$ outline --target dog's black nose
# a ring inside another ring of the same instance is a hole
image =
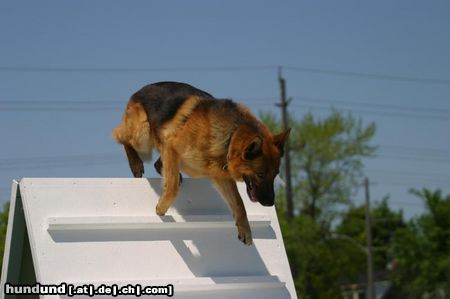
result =
[[[274,198],[265,198],[267,199],[262,198],[259,202],[260,202],[260,204],[264,206],[269,207],[274,205]]]
[[[266,188],[261,188],[257,194],[258,200],[261,204],[261,205],[269,207],[274,205],[275,194],[274,193],[273,185],[269,184],[264,187]]]
[[[265,206],[269,207],[274,205],[274,204],[273,200],[272,202],[261,202],[262,205]]]

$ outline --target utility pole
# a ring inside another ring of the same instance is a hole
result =
[[[286,187],[286,191],[287,215],[288,219],[292,219],[294,215],[294,211],[292,191],[291,178],[290,152],[290,143],[288,138],[285,143],[284,148],[285,171]],[[288,128],[288,119],[287,106],[289,105],[290,99],[289,102],[286,98],[286,85],[285,80],[282,76],[281,71],[281,67],[278,67],[278,78],[280,89],[281,96],[280,99],[280,103],[276,105],[281,108],[282,115],[283,128],[285,132]]]
[[[366,177],[364,181],[365,191],[366,221],[367,243],[367,286],[368,294],[367,299],[376,299],[375,294],[374,282],[373,271],[372,246],[372,231],[370,203],[369,184],[369,179]]]

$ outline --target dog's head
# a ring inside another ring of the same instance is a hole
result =
[[[277,135],[272,135],[268,132],[264,134],[260,134],[253,132],[237,132],[234,137],[230,146],[228,161],[228,169],[232,177],[238,181],[244,181],[246,185],[249,198],[254,202],[258,202],[265,206],[273,206],[275,194],[274,189],[274,180],[279,171],[281,157],[283,156],[285,142],[290,134],[290,128],[288,130]]]

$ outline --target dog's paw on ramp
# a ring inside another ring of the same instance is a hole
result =
[[[25,179],[13,184],[10,214],[1,282],[15,284],[59,284],[63,282],[75,285],[92,284],[97,287],[102,284],[123,286],[139,284],[143,286],[162,286],[173,285],[174,298],[273,298],[296,298],[295,291],[274,207],[265,207],[252,203],[247,197],[244,186],[239,186],[246,208],[253,235],[253,246],[244,246],[236,237],[235,223],[228,207],[208,181],[204,180],[185,179],[183,183],[177,200],[164,216],[155,215],[155,207],[161,193],[161,179]]]

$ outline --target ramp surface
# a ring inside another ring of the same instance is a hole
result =
[[[17,243],[16,239],[24,239],[23,253],[29,245],[33,265],[28,265],[38,283],[59,285],[65,283],[77,286],[89,285],[124,286],[128,285],[159,286],[173,285],[174,298],[296,298],[295,291],[275,210],[250,202],[245,191],[245,185],[239,185],[253,233],[254,245],[246,246],[237,239],[237,231],[229,209],[208,180],[185,179],[174,206],[162,217],[155,215],[155,207],[162,191],[160,179],[22,179],[18,185],[20,189],[17,196],[13,196],[12,206],[23,205],[23,211],[19,208],[13,209],[8,230],[10,244]],[[13,267],[18,267],[17,260],[24,264],[28,262],[11,252],[6,252],[2,280],[21,283],[19,276],[6,278]],[[22,216],[26,229],[15,229]],[[19,235],[25,230],[26,237]]]

